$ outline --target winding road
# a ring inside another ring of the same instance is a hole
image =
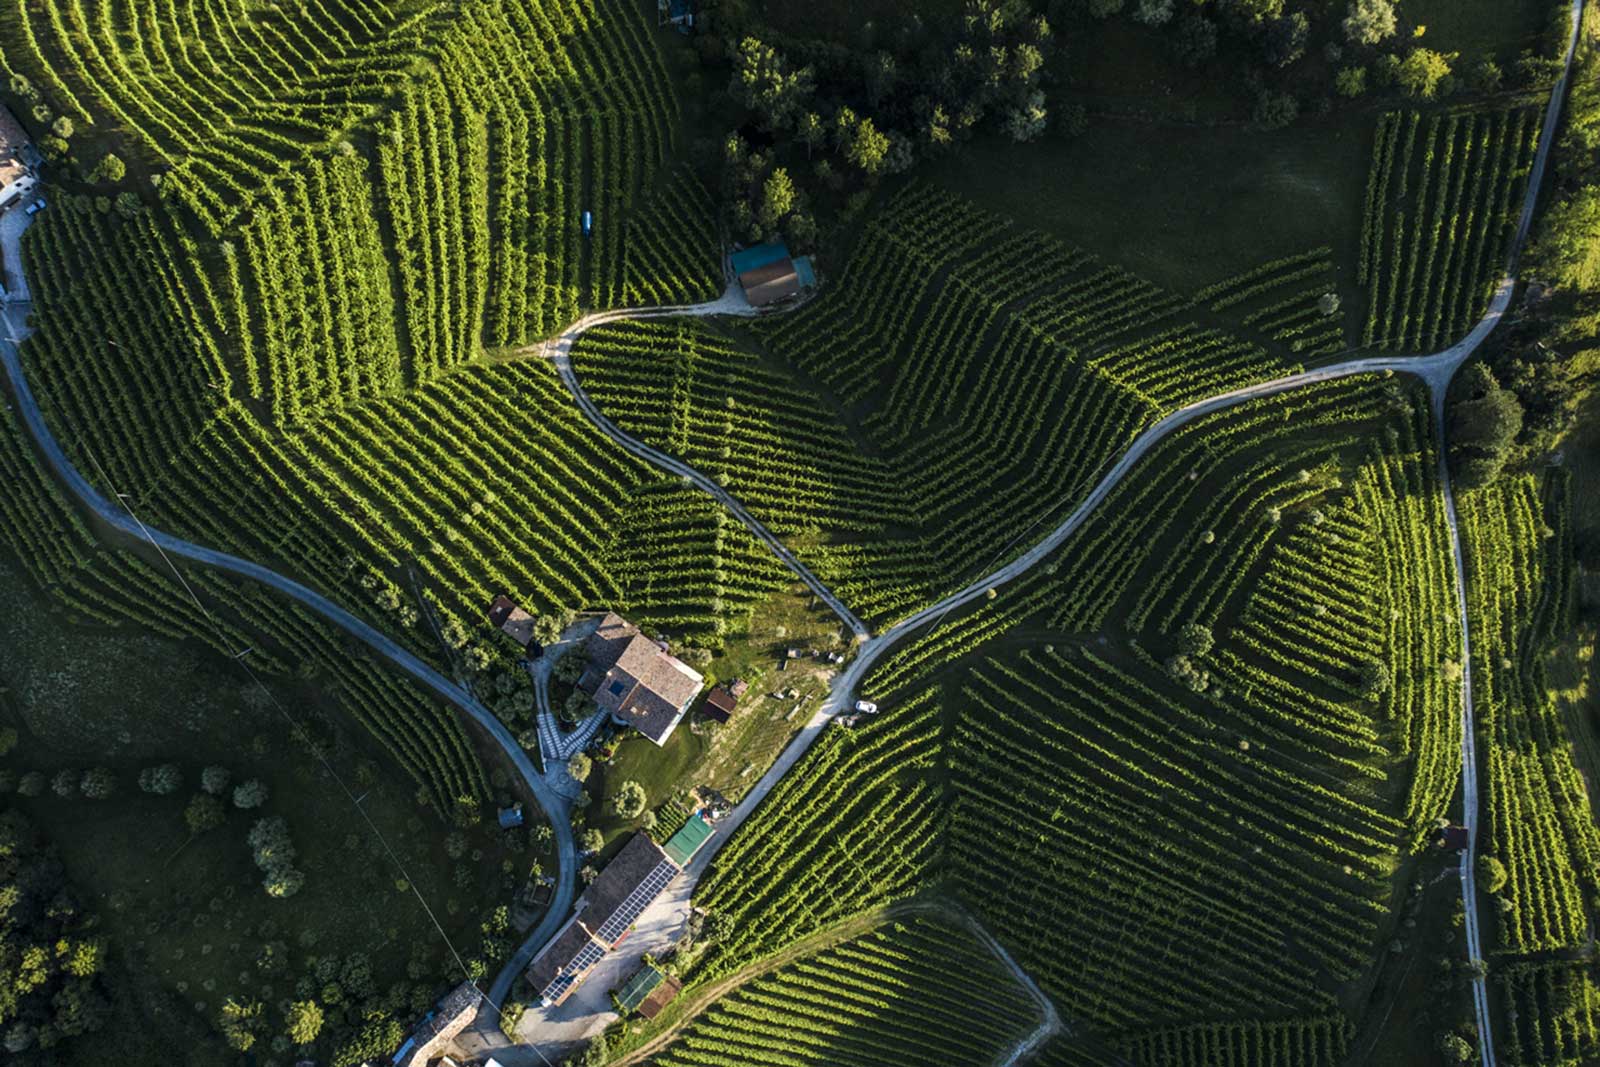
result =
[[[1445,448],[1443,399],[1452,376],[1502,320],[1515,290],[1514,268],[1529,229],[1559,116],[1578,36],[1583,0],[1571,0],[1572,25],[1562,73],[1552,93],[1506,269],[1479,324],[1457,344],[1430,356],[1363,358],[1336,363],[1220,394],[1170,413],[1138,435],[1088,495],[1044,538],[997,570],[874,635],[796,556],[724,489],[684,463],[627,435],[602,413],[584,391],[571,364],[571,348],[590,328],[610,322],[681,315],[749,315],[754,313],[733,288],[716,302],[685,307],[611,311],[585,317],[543,347],[581,410],[598,429],[632,455],[690,481],[729,509],[851,629],[859,641],[857,654],[834,681],[819,710],[727,818],[681,878],[658,901],[663,907],[683,908],[715,852],[816,740],[834,713],[849,707],[867,672],[902,637],[1027,572],[1064,543],[1127,474],[1165,436],[1189,422],[1240,403],[1325,381],[1369,373],[1401,373],[1419,376],[1430,390],[1439,442],[1440,473],[1455,564],[1462,643],[1462,797],[1469,842],[1460,867],[1470,957],[1482,958],[1473,870],[1476,853],[1479,799],[1471,697],[1471,649],[1466,610],[1465,570]],[[575,894],[576,858],[566,799],[543,777],[503,723],[468,692],[379,631],[324,596],[261,565],[147,527],[124,506],[105,497],[71,464],[43,417],[25,377],[17,349],[23,335],[9,313],[27,306],[13,303],[3,315],[6,335],[0,342],[0,359],[30,434],[53,472],[84,507],[122,534],[151,543],[167,555],[263,583],[327,619],[478,723],[501,747],[552,822],[560,872],[551,908],[490,986],[488,997],[501,1004],[517,975],[566,918]],[[1479,977],[1473,985],[1483,1067],[1496,1067],[1486,983]],[[666,945],[638,944],[648,938],[629,938],[629,952],[658,951]]]

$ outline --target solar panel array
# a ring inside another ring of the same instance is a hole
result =
[[[628,929],[678,872],[677,866],[668,859],[662,859],[657,865],[629,895],[595,933],[595,937],[609,944],[613,943]]]
[[[601,960],[606,952],[604,947],[591,940],[585,945],[545,988],[541,993],[541,999],[550,1003],[556,1003],[564,995],[568,988],[577,983],[585,972]]]

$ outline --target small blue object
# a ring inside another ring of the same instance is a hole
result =
[[[730,262],[735,275],[741,275],[749,271],[778,262],[789,257],[788,250],[782,242],[757,245],[731,254]]]
[[[582,213],[581,220],[581,227],[583,235],[586,237],[590,236],[592,232],[593,223],[591,211],[586,210]]]

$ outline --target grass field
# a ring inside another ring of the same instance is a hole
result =
[[[1491,55],[1504,65],[1512,61],[1525,49],[1540,50],[1543,32],[1553,11],[1565,10],[1568,5],[1550,0],[1402,0],[1397,6],[1403,33],[1417,26],[1427,27],[1421,43],[1437,51],[1461,53],[1465,61]]]
[[[11,608],[0,622],[0,702],[7,724],[20,727],[23,741],[3,762],[13,771],[111,768],[120,782],[114,799],[10,798],[58,844],[70,879],[101,918],[110,943],[117,1016],[109,1029],[73,1045],[76,1054],[147,1063],[165,1056],[171,1034],[185,1033],[190,1063],[217,1062],[226,1055],[210,1026],[225,997],[256,997],[270,1004],[293,994],[316,960],[365,958],[385,993],[398,980],[421,1007],[456,973],[443,940],[347,795],[304,747],[291,741],[283,720],[234,666],[206,649],[146,634],[67,621],[67,611],[36,592],[9,558],[0,563],[0,597]],[[303,718],[363,799],[361,804],[464,956],[479,954],[479,924],[494,907],[509,900],[538,853],[525,845],[516,851],[491,821],[471,831],[462,858],[447,856],[439,815],[417,806],[412,783],[344,724],[344,715],[305,682],[274,685],[276,698]],[[269,786],[269,801],[256,812],[231,810],[225,825],[193,838],[182,816],[204,766],[228,766],[236,782],[258,778]],[[263,815],[286,819],[306,887],[288,901],[266,895],[244,836]],[[135,784],[140,768],[171,761],[182,768],[184,787],[169,797],[142,793]],[[263,970],[257,960],[269,942],[288,954],[282,970]],[[419,981],[405,978],[414,959]]]
[[[1265,133],[1238,127],[1207,127],[1120,120],[1096,122],[1079,138],[1018,146],[992,139],[973,143],[967,151],[930,167],[926,176],[981,205],[1082,248],[1166,288],[1188,293],[1267,260],[1330,244],[1351,294],[1373,117],[1359,112],[1327,119],[1310,118],[1289,129]]]

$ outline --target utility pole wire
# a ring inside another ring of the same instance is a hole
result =
[[[303,741],[351,803],[402,877],[450,952],[467,983],[479,994],[480,1003],[488,1003],[499,1016],[502,1010],[489,999],[472,976],[462,956],[428,904],[405,866],[343,778],[332,766],[301,723],[282,703],[242,657],[247,648],[230,656],[289,724],[293,735]],[[117,490],[92,449],[85,443],[82,448],[103,480],[148,542],[161,557],[185,592],[211,626],[223,648],[231,648],[226,630],[205,605],[176,565],[130,505],[128,495]]]

